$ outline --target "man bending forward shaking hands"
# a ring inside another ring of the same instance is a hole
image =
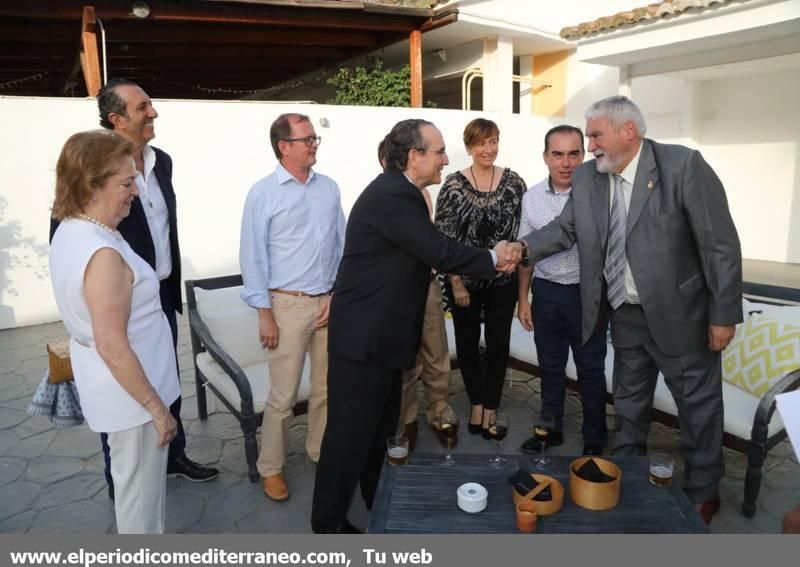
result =
[[[261,430],[261,448],[257,465],[265,494],[273,500],[285,500],[290,495],[282,474],[288,438],[288,427],[301,378],[306,352],[310,355],[311,391],[308,403],[308,430],[305,449],[312,460],[317,462],[327,415],[327,324],[332,288],[344,245],[345,219],[341,204],[339,187],[333,180],[312,170],[320,141],[308,117],[300,114],[283,114],[274,121],[270,129],[270,142],[279,163],[273,173],[257,182],[251,189],[245,203],[241,233],[240,262],[244,285],[241,298],[258,312],[258,333],[262,346],[269,350],[269,389]]]
[[[345,516],[358,483],[367,508],[371,508],[381,471],[387,437],[394,434],[398,422],[401,394],[401,372],[414,366],[420,341],[431,267],[450,273],[494,277],[496,270],[513,270],[521,255],[521,246],[500,241],[492,252],[468,247],[442,236],[432,223],[421,189],[440,181],[441,171],[448,162],[442,135],[432,123],[417,118],[398,122],[386,138],[386,171],[369,184],[352,207],[348,223],[345,251],[336,280],[332,302],[329,359],[330,412],[317,470],[312,513],[312,528],[315,533],[358,533]]]
[[[723,418],[720,351],[733,339],[735,324],[742,321],[741,290],[741,248],[721,182],[699,153],[683,146],[661,144],[645,138],[646,126],[640,109],[626,97],[614,96],[591,105],[586,113],[586,133],[594,159],[573,172],[571,197],[559,216],[543,228],[524,236],[533,262],[577,244],[580,258],[580,289],[582,312],[582,339],[584,343],[610,319],[614,353],[613,392],[616,421],[615,450],[616,455],[645,455],[653,395],[660,369],[677,405],[685,472],[684,489],[707,524],[719,507],[718,485],[724,471],[722,450]]]

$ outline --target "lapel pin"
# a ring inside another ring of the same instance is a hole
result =
[[[652,189],[654,186],[654,182],[653,180],[649,180],[647,186],[648,189]]]

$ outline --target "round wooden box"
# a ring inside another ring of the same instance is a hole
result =
[[[610,461],[595,457],[582,457],[573,461],[570,465],[570,477],[569,484],[570,496],[574,503],[584,508],[592,510],[607,510],[615,507],[618,504],[622,473],[618,466]],[[610,482],[602,483],[592,482],[581,478],[574,472],[590,459],[593,459],[602,472],[616,479]]]
[[[543,501],[535,500],[538,516],[545,516],[553,514],[561,509],[563,503],[564,491],[563,485],[556,479],[546,475],[531,473],[531,475],[538,484],[536,488],[525,495],[520,495],[512,486],[512,497],[515,506],[524,500],[533,500],[534,496],[549,485],[553,499],[549,501]]]

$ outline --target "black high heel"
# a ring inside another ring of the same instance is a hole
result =
[[[475,435],[482,433],[483,429],[482,427],[483,419],[483,410],[481,413],[481,419],[480,423],[474,424],[470,421],[468,424],[468,430],[470,434]]]
[[[481,434],[483,438],[489,440],[494,439],[489,430],[489,427],[484,427],[481,423]],[[484,414],[485,412],[486,411],[484,407]],[[495,410],[491,410],[495,412],[497,411]],[[483,420],[482,418],[482,422],[483,424]],[[491,428],[491,423],[490,426]]]

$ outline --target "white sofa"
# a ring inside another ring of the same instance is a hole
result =
[[[256,482],[259,478],[256,466],[258,451],[255,437],[269,389],[267,354],[258,341],[256,312],[241,301],[239,294],[242,284],[241,275],[186,281],[188,312],[195,365],[198,411],[200,420],[207,419],[206,389],[210,389],[240,422],[244,435],[245,452],[251,481]],[[748,461],[743,512],[748,517],[753,516],[760,483],[762,466],[768,450],[786,437],[779,414],[775,412],[774,396],[778,393],[800,387],[800,370],[788,374],[761,398],[723,381],[725,444],[748,454]],[[512,367],[536,374],[538,362],[532,333],[525,331],[515,318],[512,328],[510,350]],[[782,306],[744,301],[744,312],[760,311],[774,319],[800,327],[800,305]],[[674,425],[677,408],[661,376],[654,398],[655,417]],[[302,413],[310,391],[309,368],[307,363],[304,367],[295,413]],[[613,350],[609,345],[606,361],[606,376],[609,399],[612,390]],[[456,357],[455,344],[451,318],[446,325],[451,356]],[[575,366],[570,355],[567,370],[568,379],[576,380]]]
[[[748,517],[752,517],[760,485],[761,469],[768,450],[786,437],[782,420],[775,410],[774,395],[780,392],[798,388],[800,384],[800,370],[791,373],[762,397],[758,397],[723,380],[723,393],[725,445],[748,454],[748,469],[745,484],[745,493],[742,511]],[[538,358],[533,338],[535,330],[531,332],[526,331],[515,317],[512,324],[510,347],[511,366],[538,375]],[[800,305],[788,306],[751,302],[746,299],[742,302],[745,318],[752,312],[760,312],[778,321],[800,327]],[[653,401],[655,417],[671,425],[677,425],[677,407],[660,373]],[[614,351],[609,343],[605,363],[607,392],[611,403]],[[456,353],[452,319],[447,318],[446,325],[451,357],[456,358]],[[578,378],[571,352],[565,374],[574,383]]]

